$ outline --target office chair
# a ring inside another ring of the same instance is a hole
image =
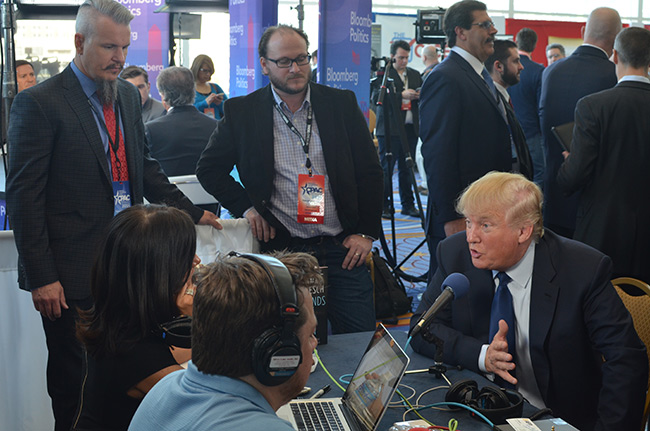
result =
[[[635,329],[642,341],[646,345],[649,362],[650,364],[650,313],[647,311],[650,310],[650,285],[644,282],[634,278],[624,277],[620,277],[611,281],[624,304],[630,313],[632,317]],[[650,392],[647,391],[643,416],[643,423],[642,430],[645,430],[650,411]],[[634,296],[627,294],[620,286],[623,285],[634,286],[644,293],[639,296]]]

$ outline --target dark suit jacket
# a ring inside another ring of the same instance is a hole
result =
[[[68,299],[82,299],[90,296],[90,272],[98,242],[114,213],[112,182],[106,157],[96,122],[87,99],[77,78],[69,65],[63,72],[40,84],[18,94],[13,103],[8,134],[10,156],[7,183],[7,202],[20,259],[20,284],[23,289],[31,290],[59,280]],[[137,89],[129,82],[118,79],[118,94],[131,188],[131,197],[134,204],[142,203],[145,196],[150,202],[165,202],[187,210],[197,222],[202,214],[177,188],[168,182],[158,163],[149,157],[140,112],[140,97]]]
[[[521,55],[521,64],[525,67],[520,73],[520,81],[518,84],[511,86],[507,90],[511,97],[516,115],[527,138],[531,138],[541,133],[539,113],[539,104],[541,93],[541,85],[544,66],[533,61],[526,55]]]
[[[507,121],[510,127],[510,131],[515,148],[519,165],[519,172],[532,181],[534,174],[533,164],[532,161],[524,132],[512,107],[498,91],[498,95],[505,108]]]
[[[638,82],[624,81],[613,88],[585,97],[579,101],[576,110],[576,123],[570,156],[560,168],[557,179],[559,185],[569,193],[581,190],[574,238],[594,247],[613,258],[614,276],[630,276],[650,282],[650,226],[650,201],[646,198],[650,184],[650,84]]]
[[[405,121],[406,111],[401,111],[401,107],[402,99],[401,94],[404,90],[404,84],[395,68],[390,68],[389,76],[393,81],[395,89],[395,93],[392,100],[396,105],[401,114],[402,123]],[[408,88],[414,90],[422,86],[422,79],[420,74],[417,70],[407,67]],[[385,131],[384,110],[382,105],[377,108],[377,124],[375,134],[377,136],[385,136]],[[417,137],[419,131],[419,101],[414,99],[411,103],[411,110],[413,117],[413,123],[415,132]],[[381,80],[375,80],[373,83],[371,102],[375,105],[379,96]],[[394,136],[399,136],[398,124],[391,111],[391,128],[390,133]]]
[[[494,98],[483,80],[459,54],[453,52],[428,75],[422,87],[420,99],[420,136],[423,142],[422,150],[428,179],[429,195],[427,213],[429,235],[434,224],[442,225],[446,222],[462,217],[455,212],[455,200],[467,185],[493,170],[508,172],[512,170],[512,155],[508,128]]]
[[[644,346],[635,332],[631,318],[609,281],[611,276],[611,260],[600,252],[576,241],[566,239],[547,230],[535,249],[531,289],[529,340],[531,358],[537,384],[544,401],[557,417],[561,417],[582,431],[593,430],[631,430],[640,428],[648,375],[648,362]],[[490,313],[495,287],[491,271],[473,267],[464,231],[440,243],[437,251],[439,267],[411,321],[413,326],[439,295],[442,282],[450,273],[461,272],[471,281],[468,295],[453,302],[435,318],[429,330],[444,341],[444,363],[458,364],[479,373],[478,359],[482,344],[488,344]],[[436,346],[426,343],[419,334],[413,341],[413,349],[428,356],[434,356]]]
[[[578,196],[567,198],[557,184],[556,177],[559,169],[564,160],[560,143],[552,136],[551,127],[560,125],[574,121],[574,111],[578,100],[584,96],[615,86],[617,81],[614,65],[600,49],[584,45],[577,48],[571,56],[554,63],[543,72],[540,106],[540,117],[547,164],[544,179],[544,218],[545,222],[571,230],[575,229]]]
[[[194,175],[199,157],[206,146],[211,135],[216,128],[217,120],[201,113],[192,105],[174,107],[167,115],[158,118],[145,124],[145,132],[150,144],[151,156],[159,162],[165,173],[169,176]]]
[[[270,85],[245,96],[229,99],[224,106],[224,117],[219,123],[198,163],[197,175],[203,187],[236,216],[242,216],[245,211],[252,206],[277,230],[276,239],[269,244],[269,248],[283,248],[289,238],[287,229],[270,213],[274,174],[273,125],[273,98]],[[311,102],[320,135],[327,171],[339,218],[346,234],[362,233],[377,238],[381,230],[381,221],[383,173],[365,120],[353,93],[311,83]],[[243,186],[229,176],[234,165],[237,167]]]

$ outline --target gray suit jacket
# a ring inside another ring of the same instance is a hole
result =
[[[95,254],[95,247],[113,215],[113,190],[106,155],[90,105],[75,74],[69,65],[63,72],[40,84],[18,94],[13,103],[8,134],[10,156],[7,183],[7,205],[20,258],[19,279],[21,288],[31,290],[60,280],[67,299],[83,299],[90,295],[90,272]],[[157,162],[149,157],[140,110],[140,98],[137,89],[126,81],[118,79],[118,97],[122,121],[133,204],[142,203],[145,196],[150,202],[166,203],[187,210],[196,222],[203,214],[175,186],[170,184]]]

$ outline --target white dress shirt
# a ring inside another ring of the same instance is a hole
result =
[[[524,256],[517,264],[505,271],[512,280],[507,284],[512,296],[515,319],[516,365],[517,390],[533,405],[538,408],[544,408],[545,406],[537,385],[530,355],[529,340],[530,308],[530,302],[536,242],[532,241]],[[482,348],[479,358],[479,369],[484,372],[488,372],[485,368],[485,358],[488,346],[486,343]],[[493,270],[494,285],[495,291],[498,286],[497,271]]]

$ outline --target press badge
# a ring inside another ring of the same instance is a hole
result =
[[[402,99],[402,103],[401,108],[402,111],[407,111],[411,110],[411,100],[407,99]]]
[[[323,175],[317,175],[299,174],[298,201],[298,207],[297,222],[309,224],[323,224],[324,220],[325,201],[324,196],[324,181],[325,179]]]
[[[131,206],[130,185],[130,181],[112,181],[114,196],[114,215],[116,215],[123,210]]]

